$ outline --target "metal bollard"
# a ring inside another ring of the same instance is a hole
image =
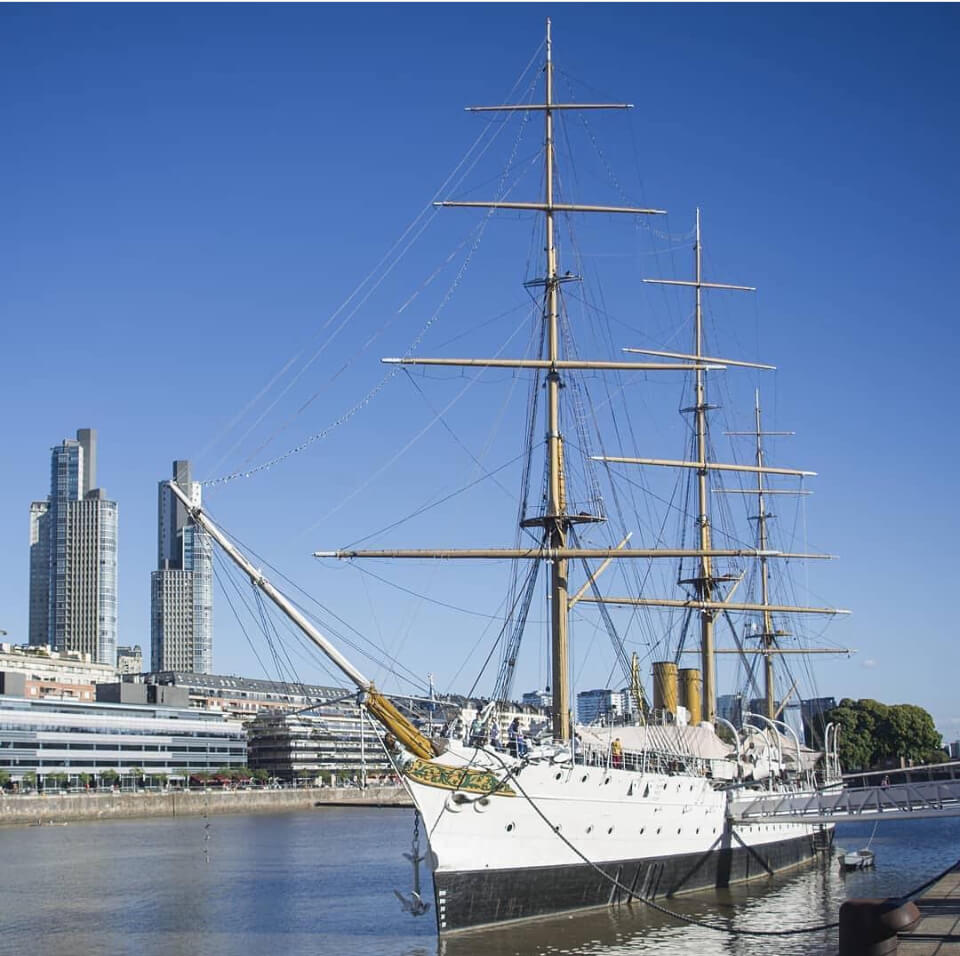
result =
[[[850,899],[841,905],[839,913],[839,956],[890,956],[898,950],[898,933],[914,925],[920,918],[920,912],[913,902],[902,903],[892,899]]]

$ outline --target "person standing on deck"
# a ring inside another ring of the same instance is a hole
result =
[[[478,714],[471,723],[470,730],[470,737],[469,741],[471,747],[481,747],[484,743],[483,726]]]
[[[508,749],[511,756],[515,758],[519,755],[520,749],[520,745],[522,741],[522,732],[519,725],[519,718],[515,717],[508,730]]]

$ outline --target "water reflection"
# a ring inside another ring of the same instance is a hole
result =
[[[34,952],[55,956],[95,951],[125,956],[229,956],[254,950],[273,956],[526,956],[672,954],[696,956],[805,956],[836,953],[836,931],[776,938],[736,935],[741,929],[776,929],[836,921],[840,903],[849,896],[896,896],[955,862],[960,854],[960,820],[884,824],[873,839],[877,869],[842,875],[833,859],[761,885],[664,901],[670,909],[721,928],[724,932],[681,924],[640,904],[472,932],[437,940],[433,913],[416,920],[402,912],[393,890],[410,891],[411,869],[402,856],[412,837],[412,813],[406,810],[320,809],[306,812],[210,818],[163,819],[70,825],[64,828],[10,827],[0,829],[0,845],[6,865],[0,869],[0,954]],[[872,825],[841,828],[837,843],[854,850],[869,841]]]
[[[442,940],[439,949],[440,956],[513,956],[517,954],[604,954],[608,956],[623,956],[647,953],[695,954],[726,953],[746,955],[775,953],[786,955],[836,952],[836,932],[825,931],[799,937],[754,937],[738,935],[741,930],[774,930],[835,921],[838,874],[829,866],[815,865],[789,878],[772,880],[763,887],[701,894],[662,901],[669,910],[708,924],[713,928],[682,923],[641,903],[460,935]]]
[[[549,954],[632,956],[654,952],[694,956],[771,956],[803,956],[836,954],[838,942],[836,929],[786,936],[751,936],[743,931],[796,929],[837,922],[840,904],[849,897],[899,896],[957,861],[960,856],[960,820],[887,823],[878,828],[871,845],[878,855],[877,869],[843,874],[832,855],[794,874],[743,887],[662,901],[669,910],[711,924],[715,929],[686,925],[641,904],[462,934],[440,941],[439,956],[545,956]],[[868,843],[874,826],[865,824],[840,827],[837,842],[855,849]]]

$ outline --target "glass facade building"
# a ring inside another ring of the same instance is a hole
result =
[[[62,700],[34,700],[0,696],[0,769],[10,774],[12,781],[22,781],[28,772],[41,778],[50,773],[64,773],[73,778],[81,774],[98,775],[110,769],[122,775],[140,769],[146,774],[184,774],[246,765],[246,733],[240,725],[224,720],[222,715],[198,713],[192,710],[143,704],[85,703]]]
[[[191,522],[185,508],[173,494],[166,481],[161,481],[158,494],[158,568],[151,575],[151,670],[156,671],[171,670],[196,673],[210,673],[213,668],[212,628],[213,624],[212,540],[209,535]],[[196,505],[201,503],[201,485],[191,480],[190,465],[188,461],[174,461],[172,478]]]
[[[582,724],[589,725],[602,721],[611,723],[623,719],[629,710],[627,703],[629,696],[626,692],[607,689],[595,689],[577,693],[576,699],[577,721]]]
[[[79,429],[76,439],[67,439],[51,450],[50,493],[46,501],[32,502],[30,513],[30,609],[29,642],[34,645],[47,645],[56,651],[89,654],[98,662],[115,665],[117,638],[117,547],[118,515],[116,502],[108,500],[102,489],[96,488],[97,437],[94,429]]]

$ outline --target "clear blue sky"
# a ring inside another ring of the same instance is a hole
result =
[[[480,221],[474,214],[443,213],[261,423],[248,404],[289,359],[309,357],[337,324],[327,320],[429,201],[484,126],[462,106],[500,101],[539,45],[547,13],[554,18],[555,56],[565,96],[633,101],[633,114],[570,120],[569,130],[600,142],[604,160],[564,180],[571,196],[616,203],[623,195],[670,211],[658,257],[641,251],[650,234],[613,222],[609,239],[585,225],[583,240],[598,240],[591,273],[609,283],[602,303],[621,322],[614,346],[687,347],[675,334],[688,306],[639,289],[639,277],[689,271],[688,233],[696,204],[704,209],[708,269],[716,279],[759,286],[755,300],[712,299],[718,349],[779,366],[762,384],[770,426],[799,432],[775,448],[779,462],[820,472],[803,518],[804,545],[838,554],[842,560],[807,570],[801,600],[853,608],[826,636],[859,654],[818,669],[820,693],[924,704],[949,740],[960,737],[957,636],[951,606],[957,456],[954,400],[956,231],[960,137],[955,40],[960,14],[954,5],[386,5],[83,5],[0,6],[0,307],[3,323],[4,462],[0,515],[0,624],[15,641],[27,640],[28,502],[47,495],[49,447],[83,426],[100,430],[100,483],[120,504],[120,642],[149,646],[149,574],[155,559],[156,484],[177,457],[191,458],[201,478],[213,478],[287,450],[336,420],[367,394],[383,373],[378,357],[404,351],[442,298],[464,256],[443,263]],[[450,424],[472,427],[468,454],[438,425],[379,473],[456,396],[469,379],[397,376],[345,426],[270,471],[208,491],[206,500],[228,527],[324,601],[447,689],[466,691],[484,651],[458,672],[464,656],[453,635],[486,649],[490,633],[477,615],[461,623],[351,567],[314,561],[309,553],[350,543],[477,477],[471,454],[491,470],[517,454],[517,436],[498,417],[506,395],[524,388],[490,373],[450,407]],[[490,223],[465,279],[423,341],[421,354],[518,354],[527,343],[510,318],[523,303],[530,228],[507,216]],[[367,545],[510,545],[516,501],[496,486],[475,501],[466,496]],[[477,587],[462,584],[463,568],[370,569],[430,597],[492,615],[502,592],[504,568],[484,569]],[[262,671],[218,594],[215,670],[262,677]],[[516,135],[506,133],[458,190],[460,197],[489,198]],[[675,414],[634,453],[680,458]],[[587,642],[579,647],[582,686],[597,686],[608,673]],[[543,683],[543,655],[534,648],[516,690]],[[517,147],[517,163],[527,162],[540,137],[533,131]],[[489,321],[495,342],[471,333]],[[729,413],[747,427],[749,404]],[[304,663],[303,679],[329,680]],[[436,271],[410,307],[396,311]]]

